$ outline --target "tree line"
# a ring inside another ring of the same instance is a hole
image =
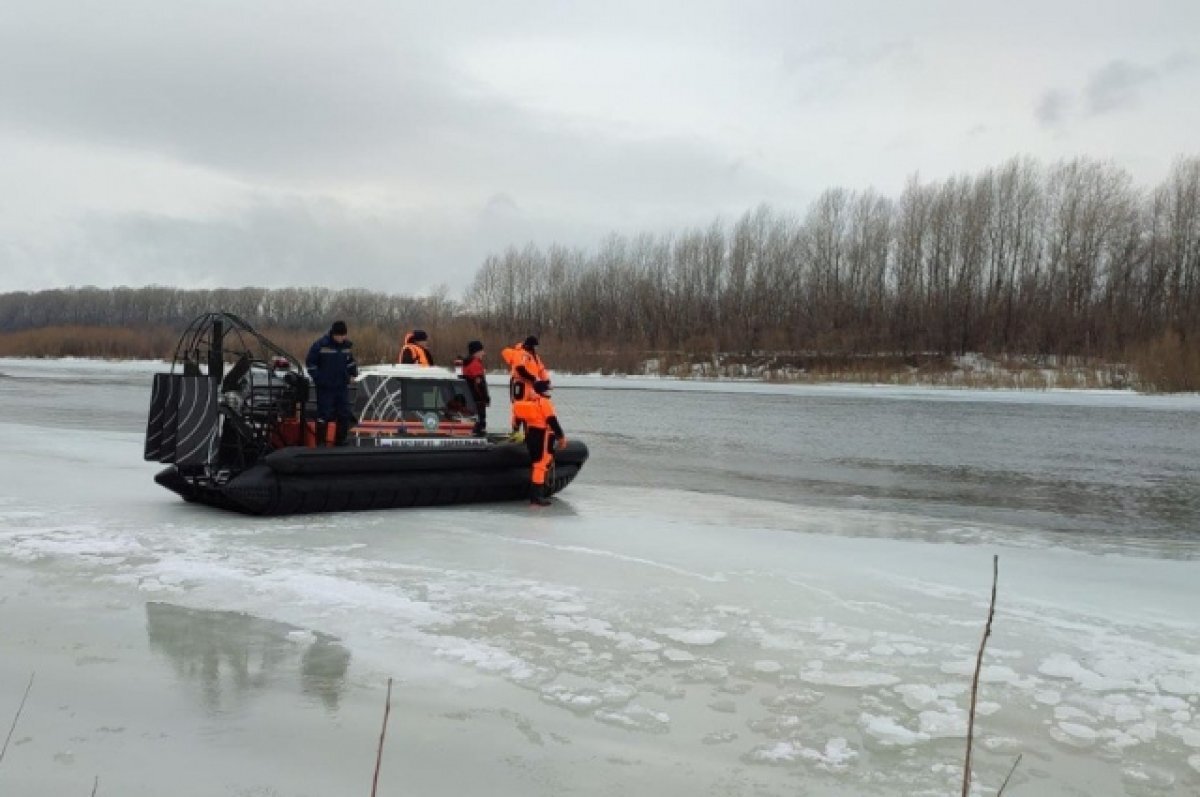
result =
[[[318,287],[271,289],[258,287],[199,289],[154,286],[141,288],[123,287],[110,288],[78,287],[30,292],[0,293],[0,333],[54,326],[147,328],[154,327],[181,328],[205,311],[220,310],[232,313],[257,326],[287,330],[320,330],[337,317],[380,327],[399,327],[410,323],[437,325],[456,317],[461,305],[449,298],[445,287],[426,297],[393,295],[361,289],[334,290]]]
[[[0,294],[0,332],[62,327],[179,328],[207,309],[226,309],[261,327],[292,332],[322,331],[333,317],[344,317],[359,329],[373,329],[382,349],[392,349],[403,330],[418,327],[454,334],[454,349],[476,334],[507,342],[533,332],[577,351],[676,352],[682,355],[760,350],[831,355],[988,353],[1121,359],[1137,349],[1168,357],[1200,358],[1200,157],[1179,159],[1159,186],[1139,188],[1128,172],[1110,163],[1078,158],[1047,166],[1023,157],[973,175],[926,181],[914,175],[896,198],[868,190],[828,189],[800,216],[760,206],[735,220],[664,235],[611,236],[592,251],[558,245],[513,247],[484,259],[462,301],[451,299],[446,288],[426,297],[310,287],[277,289],[81,288]]]
[[[1127,171],[1108,163],[1076,158],[1047,167],[1021,157],[976,175],[928,181],[912,177],[898,198],[840,188],[826,190],[801,218],[761,207],[734,221],[668,235],[612,236],[592,253],[558,246],[513,248],[485,260],[466,296],[465,309],[489,326],[554,330],[562,339],[604,342],[632,341],[649,348],[696,350],[784,349],[846,353],[909,352],[963,353],[968,351],[1120,357],[1131,344],[1143,344],[1169,333],[1193,344],[1200,329],[1200,158],[1180,159],[1163,183],[1147,191],[1136,186]]]

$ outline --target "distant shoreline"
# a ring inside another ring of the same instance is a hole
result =
[[[1200,390],[1200,350],[1192,341],[1170,336],[1141,348],[1129,347],[1117,353],[1053,354],[1042,351],[1024,352],[909,350],[886,348],[860,351],[838,346],[822,347],[815,342],[804,347],[748,346],[742,348],[712,340],[694,340],[674,348],[647,340],[574,340],[548,332],[541,335],[541,352],[552,370],[562,373],[673,377],[684,379],[728,378],[804,384],[842,383],[1027,390],[1068,389],[1132,389],[1149,393],[1191,392]],[[179,331],[165,326],[129,327],[74,325],[0,332],[0,357],[78,357],[110,359],[170,359],[179,344]],[[448,365],[465,352],[467,340],[483,340],[486,364],[502,369],[501,348],[523,339],[524,334],[486,329],[481,322],[457,322],[429,327],[433,362]],[[351,335],[359,362],[392,362],[398,353],[399,332],[371,325],[351,326]],[[256,330],[298,361],[322,331],[263,326]]]
[[[979,358],[974,357],[970,366],[923,373],[917,369],[886,369],[849,371],[805,372],[792,369],[776,371],[740,366],[713,368],[710,363],[694,364],[692,372],[677,366],[674,373],[660,373],[654,361],[648,361],[641,372],[624,372],[607,369],[575,370],[550,368],[554,379],[571,381],[595,379],[638,380],[662,384],[724,384],[910,389],[955,391],[1080,392],[1119,395],[1193,395],[1193,391],[1141,391],[1131,379],[1120,385],[1112,383],[1113,371],[1075,366],[1014,369],[978,366]],[[0,357],[0,376],[6,363],[32,365],[43,363],[69,366],[74,363],[93,369],[114,365],[130,371],[150,373],[170,365],[169,360],[154,358],[6,355]],[[506,371],[492,367],[488,372],[492,382],[502,382]]]

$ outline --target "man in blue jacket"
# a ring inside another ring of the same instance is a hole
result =
[[[321,446],[326,444],[329,420],[335,422],[334,445],[345,445],[346,437],[354,419],[349,400],[349,385],[359,372],[352,351],[353,344],[347,337],[348,331],[346,323],[340,320],[333,323],[328,334],[313,342],[306,359],[306,368],[316,390],[317,408],[316,445]]]

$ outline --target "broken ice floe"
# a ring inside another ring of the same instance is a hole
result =
[[[728,744],[738,739],[738,735],[735,731],[727,730],[715,731],[706,734],[701,738],[701,742],[706,745]]]
[[[753,749],[746,757],[749,762],[779,765],[801,761],[815,765],[819,769],[832,772],[844,772],[859,755],[843,737],[835,737],[828,740],[822,749],[808,747],[795,741],[783,741]]]
[[[879,745],[886,747],[904,747],[911,746],[929,739],[929,734],[919,731],[914,731],[902,725],[894,718],[890,716],[865,713],[860,714],[860,726],[864,734]]]
[[[631,730],[652,733],[667,733],[670,729],[670,716],[664,712],[654,711],[637,704],[633,704],[622,710],[597,710],[594,715],[595,719],[603,723]]]
[[[725,637],[726,633],[718,630],[708,629],[656,628],[655,633],[679,644],[693,646],[711,646]]]
[[[1074,722],[1063,721],[1052,727],[1049,732],[1052,739],[1064,744],[1075,747],[1088,747],[1095,743],[1098,736],[1097,731],[1090,726]]]

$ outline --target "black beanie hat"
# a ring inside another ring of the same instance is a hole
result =
[[[535,347],[539,345],[539,341],[536,336],[530,335],[524,341],[524,347]]]
[[[338,320],[333,323],[330,330],[330,335],[344,335],[348,334],[348,329],[346,324],[344,321]]]
[[[484,349],[484,346],[482,342],[478,340],[473,340],[468,343],[467,349],[468,354],[474,354]]]
[[[428,339],[428,336],[425,330],[419,329],[414,329],[411,335],[411,340],[415,342],[424,341]]]

